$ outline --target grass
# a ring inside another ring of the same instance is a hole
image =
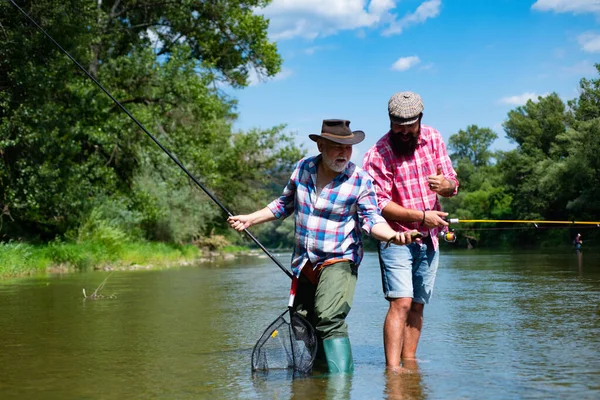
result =
[[[109,244],[101,242],[89,241],[74,243],[56,241],[45,245],[34,245],[23,243],[0,243],[0,279],[9,277],[33,275],[44,273],[57,269],[70,271],[99,269],[108,266],[115,268],[123,268],[135,265],[144,265],[161,266],[176,263],[195,260],[201,256],[201,251],[193,245],[179,245],[149,242],[114,244]]]

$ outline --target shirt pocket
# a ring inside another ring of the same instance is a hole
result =
[[[433,175],[437,175],[437,168],[436,161],[432,154],[428,152],[424,158],[422,160],[422,164],[420,167],[423,177],[427,178],[429,176]]]
[[[347,216],[350,216],[356,213],[357,208],[356,203],[356,198],[352,197],[343,197],[343,199],[339,196],[334,199],[330,201],[329,208],[331,215],[337,217],[338,220],[340,220]]]

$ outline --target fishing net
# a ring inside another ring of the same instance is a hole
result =
[[[314,329],[308,321],[300,315],[289,310],[280,315],[277,319],[270,324],[257,342],[252,353],[252,371],[267,371],[273,369],[290,369],[303,374],[310,373],[316,356],[317,348],[317,338]]]

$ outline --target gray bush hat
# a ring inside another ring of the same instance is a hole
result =
[[[401,125],[407,125],[415,123],[419,118],[424,108],[423,102],[421,98],[418,94],[407,91],[395,93],[388,102],[388,111],[390,119],[393,123]]]
[[[315,141],[319,138],[323,138],[339,144],[348,144],[353,145],[364,141],[365,135],[363,131],[351,131],[350,126],[350,121],[337,119],[327,119],[323,121],[320,135],[314,134],[310,134],[309,136],[311,140]]]

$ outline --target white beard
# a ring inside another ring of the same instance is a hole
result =
[[[349,161],[347,160],[343,162],[340,162],[335,159],[331,160],[327,159],[323,156],[323,161],[324,161],[328,168],[335,172],[339,173],[343,171],[344,171],[347,166]]]

